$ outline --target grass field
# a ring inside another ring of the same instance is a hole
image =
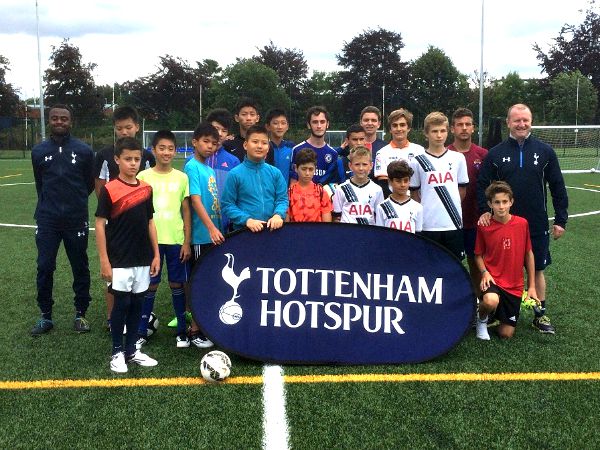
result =
[[[154,369],[134,368],[125,376],[115,376],[109,371],[110,335],[104,330],[105,308],[93,233],[90,240],[93,302],[88,313],[93,328],[90,334],[78,335],[72,331],[73,315],[70,268],[61,248],[55,278],[55,330],[35,340],[28,333],[39,314],[35,299],[35,257],[34,228],[12,226],[34,224],[32,217],[36,199],[29,160],[1,160],[0,169],[0,302],[4,324],[0,329],[0,449],[166,448],[281,448],[286,444],[293,448],[514,448],[587,449],[600,448],[600,347],[595,320],[599,312],[600,278],[598,268],[600,216],[600,176],[596,174],[569,174],[565,176],[571,203],[569,228],[562,240],[552,243],[553,265],[547,270],[549,315],[558,330],[555,336],[540,335],[530,326],[532,312],[523,311],[514,340],[479,342],[472,333],[448,354],[431,362],[412,365],[331,367],[323,366],[283,366],[283,378],[267,376],[262,364],[233,356],[233,374],[225,384],[209,385],[199,379],[199,361],[204,352],[194,348],[175,349],[173,333],[163,324],[173,316],[167,292],[160,288],[155,310],[163,325],[146,350],[160,362]],[[90,217],[96,205],[95,197],[90,198]]]

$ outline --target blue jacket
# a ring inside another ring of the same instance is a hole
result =
[[[512,137],[492,148],[484,160],[480,170],[477,185],[478,205],[481,213],[489,211],[485,195],[485,190],[492,181],[498,180],[507,182],[513,188],[514,202],[510,213],[526,218],[529,224],[531,236],[548,234],[547,190],[549,186],[555,213],[555,224],[565,227],[568,219],[568,198],[563,177],[560,168],[557,156],[551,146],[530,135],[524,142],[522,146]]]
[[[62,140],[58,140],[52,136],[32,149],[31,157],[38,199],[34,217],[37,222],[71,224],[81,226],[81,221],[88,221],[88,196],[94,189],[94,153],[88,145],[77,139],[67,135]]]
[[[293,142],[287,140],[283,140],[278,147],[273,141],[269,141],[269,151],[266,158],[266,162],[278,168],[281,172],[287,185],[289,182],[290,171],[293,163],[292,158],[292,152],[295,145]]]
[[[249,218],[267,221],[274,215],[278,213],[284,220],[288,207],[287,185],[279,169],[262,161],[257,163],[245,158],[242,164],[230,171],[225,184],[225,188],[221,198],[221,205],[223,212],[231,221],[235,229],[243,228]]]

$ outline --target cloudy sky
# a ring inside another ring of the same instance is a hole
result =
[[[223,67],[234,62],[236,57],[251,57],[272,40],[279,48],[294,48],[302,51],[311,70],[333,71],[338,69],[335,55],[340,52],[344,44],[365,30],[380,27],[400,33],[405,44],[400,57],[407,62],[417,58],[431,45],[442,48],[462,73],[471,74],[480,67],[481,0],[443,1],[428,0],[406,1],[346,1],[306,0],[302,2],[229,0],[225,2],[196,0],[141,1],[111,0],[38,0],[42,70],[46,69],[53,46],[59,46],[64,37],[80,49],[84,63],[92,62],[98,65],[93,73],[97,84],[109,84],[131,80],[155,71],[159,56],[167,54],[180,57],[192,63],[208,58],[216,60]],[[559,4],[545,0],[486,0],[485,5],[485,35],[484,70],[497,79],[516,70],[523,77],[539,77],[540,73],[532,46],[536,42],[547,49],[564,23],[579,24],[583,19],[588,0],[572,0]],[[35,0],[0,0],[0,54],[9,59],[11,71],[7,75],[7,81],[20,90],[22,97],[29,97],[38,91],[38,62]]]

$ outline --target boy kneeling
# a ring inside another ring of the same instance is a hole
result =
[[[482,275],[480,285],[482,293],[476,328],[476,334],[479,339],[490,340],[487,328],[488,315],[493,314],[500,322],[498,329],[498,335],[503,338],[511,338],[514,334],[520,310],[521,296],[524,287],[523,266],[526,268],[528,284],[528,294],[531,298],[536,299],[534,261],[528,223],[524,218],[510,214],[510,209],[513,203],[513,194],[509,185],[501,181],[491,183],[485,191],[489,206],[492,210],[492,220],[489,226],[478,226],[475,250],[475,261]]]

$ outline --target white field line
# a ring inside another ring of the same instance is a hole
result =
[[[571,189],[580,190],[584,191],[600,193],[600,190],[594,189],[584,188],[578,187],[566,186],[566,188]]]
[[[289,434],[286,411],[286,406],[283,368],[278,365],[265,365],[263,369],[263,435],[262,448],[265,450],[285,450],[289,448]]]
[[[35,183],[33,182],[22,182],[20,183],[14,183],[0,184],[0,187],[10,186],[25,185],[32,185]]]

